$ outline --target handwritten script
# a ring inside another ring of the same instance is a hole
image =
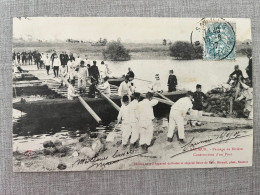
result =
[[[120,153],[117,149],[116,151],[113,155],[109,156],[100,157],[88,158],[77,159],[72,165],[72,167],[74,166],[81,165],[85,164],[88,165],[88,170],[92,168],[99,168],[101,169],[124,160],[132,158],[147,153],[147,152],[137,154],[132,150]]]
[[[236,132],[223,132],[220,134],[215,136],[215,137],[203,140],[197,141],[195,141],[195,137],[194,137],[187,143],[184,146],[180,147],[184,150],[182,152],[175,154],[172,156],[170,157],[172,158],[182,154],[185,153],[201,148],[207,146],[221,143],[226,142],[230,140],[238,139],[241,138],[249,136],[253,135],[252,134],[246,135],[241,135],[239,131],[234,131]]]

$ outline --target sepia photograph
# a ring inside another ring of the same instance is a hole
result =
[[[253,86],[252,71],[253,67],[252,52],[251,23],[250,18],[207,18],[89,17],[15,17],[13,21],[12,61],[13,127],[12,141],[13,149],[13,172],[93,171],[106,170],[178,169],[191,168],[252,167],[253,149]]]

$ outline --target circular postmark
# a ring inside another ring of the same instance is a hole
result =
[[[234,60],[235,58],[235,46],[236,42],[235,33],[235,24],[230,23],[224,19],[220,18],[216,19],[212,19],[202,18],[198,23],[194,31],[192,31],[191,36],[191,43],[195,49],[198,45],[204,44],[203,45],[203,59],[206,60],[221,60],[225,59]]]

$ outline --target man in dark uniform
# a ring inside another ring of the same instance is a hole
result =
[[[64,54],[64,63],[66,66],[69,59],[69,57],[67,53],[65,51]]]
[[[56,55],[57,55],[55,51],[54,51],[51,56],[50,59],[51,57],[51,64],[53,70],[53,62]]]
[[[100,76],[98,67],[96,65],[96,61],[93,61],[93,65],[89,68],[89,74],[91,77],[91,82],[95,81],[93,80],[97,81],[98,84],[99,78]]]
[[[89,90],[88,97],[93,98],[95,98],[96,94],[96,92],[100,92],[97,90],[96,84],[97,86],[97,81],[93,81],[91,85],[89,86]]]
[[[127,74],[129,78],[129,81],[132,81],[134,79],[135,75],[133,71],[132,71],[130,67],[128,69],[128,73]]]
[[[196,90],[193,94],[193,108],[192,108],[194,112],[194,116],[195,116],[197,120],[196,121],[192,121],[192,125],[195,126],[195,124],[200,125],[200,121],[199,121],[202,116],[203,108],[203,103],[207,98],[207,96],[202,92],[201,91],[201,85],[199,84],[196,85]]]
[[[41,57],[42,57],[40,53],[37,51],[35,54],[35,62],[37,66],[38,71],[40,69],[40,65]]]
[[[24,65],[26,62],[26,52],[23,52],[21,53],[22,57],[22,64]]]
[[[29,65],[33,64],[32,63],[32,53],[33,52],[29,51],[28,56]]]
[[[74,58],[73,53],[70,53],[69,58],[69,60],[71,60],[75,61],[75,56]]]
[[[249,58],[249,62],[247,68],[246,67],[246,72],[251,83],[252,86],[252,57],[249,53],[247,57]]]
[[[227,83],[228,85],[232,79],[235,81],[234,84],[235,87],[241,78],[242,81],[244,79],[242,71],[239,69],[239,65],[235,65],[234,70],[229,76],[229,79]]]
[[[17,61],[19,65],[20,62],[20,53],[18,51],[17,56]]]
[[[176,86],[178,85],[177,81],[177,77],[173,74],[173,70],[170,70],[169,73],[170,74],[168,78],[168,92],[171,92],[176,91]]]
[[[63,51],[60,55],[60,59],[61,65],[65,65],[65,55]]]

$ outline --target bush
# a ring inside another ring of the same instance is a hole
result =
[[[178,59],[190,60],[191,59],[201,59],[203,55],[203,50],[202,46],[194,46],[194,47],[188,42],[178,41],[174,43],[169,47],[170,52],[170,56],[174,57]]]
[[[117,41],[113,41],[113,42],[108,43],[107,47],[104,51],[103,49],[103,55],[105,60],[109,59],[113,61],[125,61],[130,60],[129,50],[128,50],[123,46],[121,42]]]

